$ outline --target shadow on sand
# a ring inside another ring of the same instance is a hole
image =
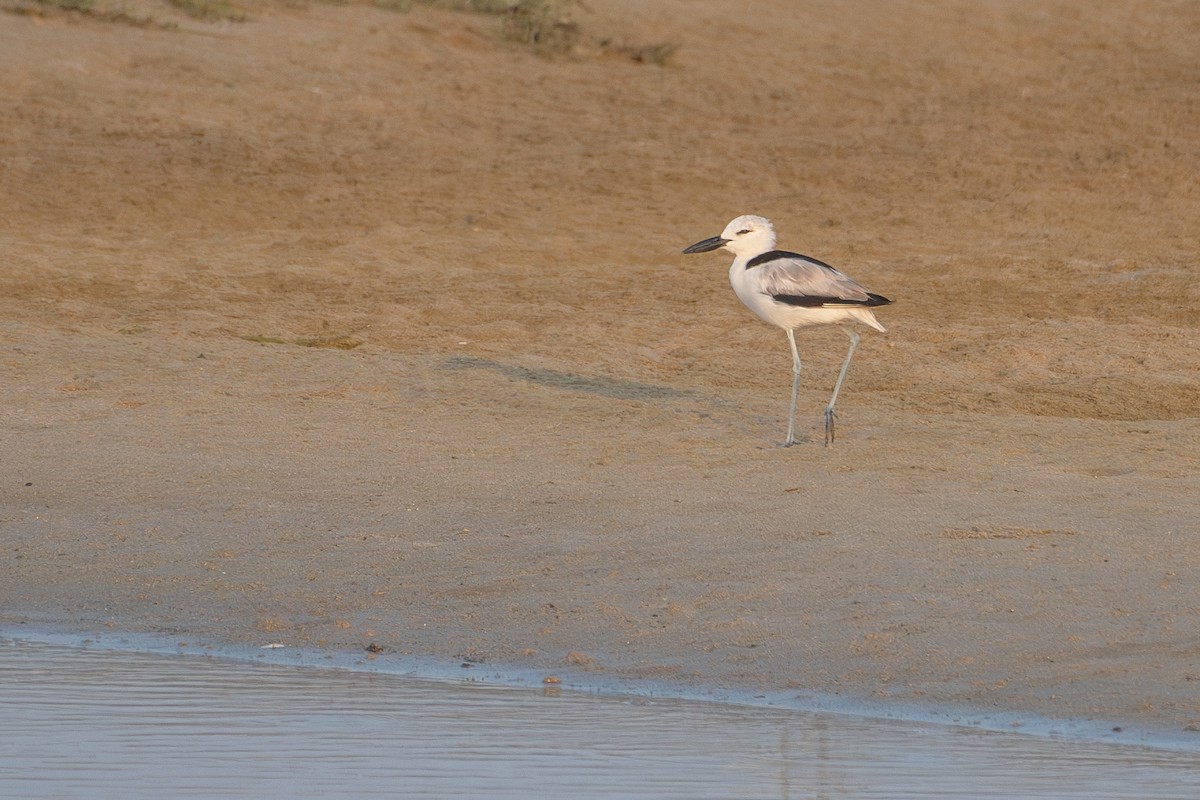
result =
[[[443,366],[447,369],[480,369],[491,370],[509,378],[568,391],[589,393],[617,399],[648,401],[652,400],[698,398],[694,391],[684,390],[632,381],[624,381],[601,377],[590,377],[548,369],[536,369],[504,364],[487,359],[463,356],[448,359]]]

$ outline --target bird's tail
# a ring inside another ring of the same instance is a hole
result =
[[[886,328],[877,320],[872,311],[868,308],[855,308],[853,312],[855,318],[864,324],[882,333],[886,333]]]

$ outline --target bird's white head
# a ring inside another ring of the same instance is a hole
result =
[[[698,242],[685,249],[684,253],[704,252],[723,248],[740,257],[751,257],[775,249],[776,237],[772,223],[766,218],[755,215],[743,215],[732,220],[726,227],[721,235]]]
[[[776,235],[771,221],[763,217],[755,215],[744,215],[731,220],[720,236],[728,241],[724,247],[736,255],[755,255],[773,250],[776,243]]]

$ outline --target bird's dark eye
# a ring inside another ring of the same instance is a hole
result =
[[[749,229],[743,229],[739,231],[737,235],[744,235],[749,233],[752,231]]]

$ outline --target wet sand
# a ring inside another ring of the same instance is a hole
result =
[[[676,683],[972,706],[1192,731],[1200,727],[1200,543],[1200,344],[1195,222],[1200,216],[1200,108],[1194,88],[1200,17],[1189,4],[919,2],[756,4],[592,0],[574,15],[585,38],[572,52],[548,57],[500,37],[496,18],[417,8],[403,14],[362,6],[253,6],[246,21],[199,21],[147,4],[148,25],[73,13],[0,14],[0,238],[0,621],[149,632],[248,644],[278,642],[356,652],[367,646],[458,661]],[[781,449],[791,374],[784,335],[752,318],[728,289],[725,256],[678,253],[743,212],[774,218],[782,246],[829,261],[896,303],[878,312],[889,333],[865,332],[841,398],[837,444],[822,447],[821,413],[846,344],[837,329],[802,331],[801,445]],[[632,60],[611,45],[678,45],[665,66]]]

